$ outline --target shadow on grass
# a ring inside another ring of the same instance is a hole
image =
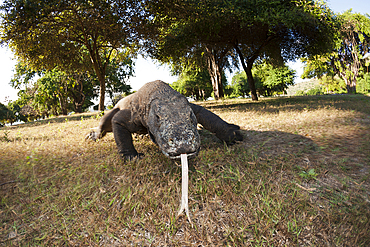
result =
[[[256,102],[252,101],[249,99],[234,99],[236,100],[231,99],[222,101],[197,102],[201,105],[210,109],[241,110],[251,110],[271,113],[272,112],[277,112],[280,110],[296,110],[300,111],[305,110],[313,110],[325,107],[332,107],[343,110],[349,109],[351,110],[355,108],[358,111],[365,114],[370,114],[370,97],[365,95],[357,94],[355,95],[332,95],[310,96],[295,96],[285,97],[263,98]],[[245,101],[242,103],[239,101]]]
[[[271,156],[292,155],[296,155],[307,154],[320,151],[320,149],[316,143],[311,139],[301,135],[294,134],[278,131],[265,131],[245,130],[241,130],[244,140],[238,144],[235,145],[235,147],[240,147],[247,150],[253,150],[258,153],[257,156]],[[206,130],[199,130],[202,140],[201,145],[206,149],[214,148],[215,146],[222,147],[225,145],[214,135]]]

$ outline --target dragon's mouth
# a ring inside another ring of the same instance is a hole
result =
[[[171,159],[181,159],[181,154],[175,155],[169,154],[163,151],[162,151],[165,155]],[[187,153],[187,157],[189,158],[193,158],[193,157],[197,156],[199,149],[198,151],[190,153]]]
[[[187,156],[188,158],[192,158],[196,156],[197,154],[197,152],[192,152],[194,153],[188,153]],[[171,159],[181,159],[181,153],[180,155],[174,156],[167,156]]]

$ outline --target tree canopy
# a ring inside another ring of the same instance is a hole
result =
[[[19,0],[5,0],[1,8],[3,10],[1,28],[1,42],[9,44],[17,57],[26,62],[35,69],[54,69],[57,65],[61,71],[94,71],[100,83],[100,96],[99,109],[104,111],[104,103],[106,87],[106,78],[107,68],[112,58],[119,59],[118,55],[122,49],[132,49],[135,42],[135,27],[141,15],[140,1],[132,0],[119,1],[107,0],[81,0],[75,1],[65,0],[59,1],[51,0],[45,1],[31,0],[27,1]]]
[[[2,127],[5,123],[10,122],[14,122],[15,120],[15,116],[12,110],[8,108],[8,107],[1,103],[0,104],[0,127]]]
[[[209,73],[207,70],[201,68],[193,67],[188,67],[184,69],[180,75],[178,80],[171,84],[171,85],[175,90],[188,97],[190,97],[196,100],[205,100],[212,96],[212,92],[213,90]],[[223,81],[226,82],[226,78],[224,76]]]
[[[207,61],[211,77],[216,77],[213,82],[214,91],[217,85],[216,81],[225,65],[231,60],[239,59],[247,75],[253,100],[258,99],[251,69],[256,61],[267,59],[272,63],[282,65],[284,60],[292,60],[305,55],[323,53],[332,47],[332,12],[323,4],[316,1],[293,1],[281,0],[267,1],[261,0],[251,1],[241,0],[227,1],[217,0],[213,1],[199,0],[179,2],[175,0],[161,0],[152,4],[151,10],[156,17],[153,22],[159,26],[155,38],[157,51],[165,53],[158,59],[171,57],[175,59],[182,57],[188,58],[195,52],[204,56]]]
[[[224,97],[224,85],[224,70],[241,67],[246,75],[232,86],[240,95],[247,96],[249,90],[253,100],[258,100],[258,95],[270,95],[276,92],[283,92],[291,82],[292,72],[284,67],[284,62],[302,57],[309,57],[306,61],[311,67],[305,71],[307,77],[324,73],[331,75],[340,74],[348,85],[352,85],[364,63],[360,58],[368,51],[370,26],[368,17],[347,12],[341,15],[334,15],[324,2],[317,0],[298,1],[294,0],[230,0],[189,0],[185,1],[171,0],[76,0],[49,1],[43,0],[5,0],[1,6],[1,43],[9,45],[15,53],[18,59],[34,71],[42,72],[44,77],[37,82],[37,86],[22,91],[22,95],[34,92],[33,104],[59,101],[60,112],[66,112],[63,105],[72,104],[76,111],[80,111],[85,99],[96,92],[96,81],[99,86],[99,110],[103,110],[106,92],[112,97],[116,89],[122,92],[130,90],[124,82],[132,73],[132,60],[139,51],[159,60],[164,63],[171,63],[174,73],[181,74],[180,79],[173,86],[196,98],[207,98],[209,87],[205,73],[207,71],[212,86],[213,94],[216,99]],[[25,73],[17,79],[26,81],[35,74],[29,74]],[[65,96],[62,96],[62,90],[53,96],[56,87],[65,89]],[[88,97],[87,91],[93,92]],[[49,92],[43,95],[40,91]],[[258,70],[252,70],[257,66]]]
[[[279,67],[275,67],[267,63],[263,63],[256,66],[252,69],[252,73],[256,83],[256,90],[259,95],[266,96],[271,96],[286,93],[286,90],[289,86],[294,84],[294,80],[295,72],[287,66]],[[247,77],[245,71],[236,73],[233,77],[231,87],[233,89],[232,96],[240,96],[244,97],[248,95],[250,90],[247,81]]]
[[[11,84],[15,88],[20,89],[18,94],[19,98],[16,102],[21,108],[25,106],[31,107],[38,115],[43,116],[52,114],[57,115],[61,114],[65,115],[69,112],[73,111],[77,112],[81,112],[93,104],[92,99],[97,97],[98,91],[99,81],[95,74],[72,72],[68,73],[61,70],[57,67],[51,70],[37,71],[33,70],[23,63],[18,63]],[[123,82],[133,73],[130,59],[119,63],[114,59],[108,64],[106,77],[107,89],[107,94],[112,98],[115,93],[127,93],[132,89]]]
[[[349,10],[341,14],[338,14],[335,19],[336,23],[335,30],[336,31],[335,46],[333,50],[321,55],[309,56],[306,58],[302,59],[306,64],[302,78],[323,77],[333,77],[337,75],[341,77],[345,82],[348,93],[355,93],[356,91],[357,78],[366,65],[366,61],[362,60],[364,55],[369,52],[370,44],[370,17],[357,13],[353,13]]]

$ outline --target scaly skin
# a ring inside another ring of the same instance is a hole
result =
[[[174,90],[167,84],[161,81],[154,81],[146,84],[135,93],[128,96],[120,100],[113,109],[103,116],[96,131],[93,131],[85,138],[95,140],[103,137],[108,132],[113,132],[119,153],[126,159],[131,159],[142,155],[137,152],[132,142],[131,133],[149,134],[153,142],[157,144],[165,155],[173,159],[179,159],[181,154],[187,154],[188,158],[197,155],[200,145],[200,140],[197,128],[197,123],[200,123],[206,129],[216,134],[217,137],[228,144],[233,144],[237,141],[241,141],[243,138],[239,131],[239,126],[231,124],[229,124],[213,113],[200,106],[188,102],[186,97]]]

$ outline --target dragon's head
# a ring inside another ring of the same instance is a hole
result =
[[[188,154],[188,157],[196,156],[199,150],[200,144],[200,139],[197,127],[197,120],[186,98],[182,96],[176,96],[163,101],[153,100],[150,107],[147,124],[148,124],[148,128],[151,139],[157,144],[165,155],[172,159],[179,159],[181,154]]]

